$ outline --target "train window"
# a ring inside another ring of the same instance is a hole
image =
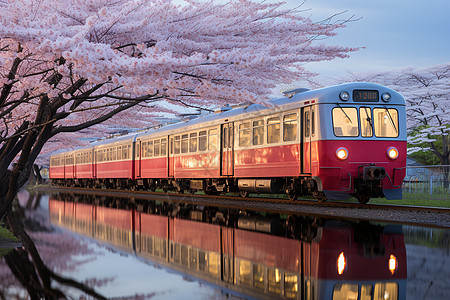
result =
[[[241,147],[245,147],[250,146],[250,124],[251,123],[247,122],[239,125],[239,146]]]
[[[167,139],[165,138],[163,139],[161,139],[161,150],[160,154],[163,156],[167,155]]]
[[[217,129],[210,129],[208,133],[209,136],[208,141],[208,149],[211,150],[216,150],[217,148],[218,137],[217,136]]]
[[[118,146],[117,151],[117,158],[118,160],[122,160],[122,147],[120,146]]]
[[[181,245],[181,264],[185,266],[188,266],[189,264],[189,251],[188,246],[184,245]]]
[[[265,287],[264,276],[264,266],[262,265],[254,264],[253,267],[253,286],[257,289],[264,291]]]
[[[198,254],[198,259],[199,271],[206,272],[207,268],[207,254],[203,251],[200,250]]]
[[[398,113],[396,109],[378,108],[373,109],[374,117],[375,136],[380,137],[398,137],[399,133],[398,128]]]
[[[115,161],[117,160],[117,147],[114,147],[112,150],[112,160]]]
[[[153,141],[148,141],[147,153],[147,157],[153,157],[153,149],[154,151]]]
[[[128,159],[129,157],[129,153],[128,149],[130,148],[131,150],[131,146],[129,145],[125,145],[124,147],[123,145],[122,151],[122,155],[123,159]]]
[[[284,281],[284,289],[285,297],[291,299],[297,299],[298,293],[298,276],[293,274],[285,274]]]
[[[228,132],[228,127],[224,127],[223,130],[223,148],[228,148],[228,143],[229,139]]]
[[[197,152],[197,133],[191,133],[190,135],[189,148],[189,152]]]
[[[338,137],[355,137],[359,135],[357,112],[356,108],[351,107],[347,107],[343,108],[339,106],[339,107],[333,109],[332,113],[333,117],[333,122],[334,134]]]
[[[196,270],[197,270],[198,258],[198,250],[190,247],[189,252],[190,268]]]
[[[219,273],[219,262],[220,262],[218,253],[214,252],[209,252],[208,255],[208,271],[209,273],[217,276]]]
[[[314,108],[311,112],[311,135],[314,136],[315,134],[315,112]]]
[[[240,260],[239,263],[239,282],[244,285],[251,286],[251,262],[246,260]]]
[[[389,299],[397,300],[398,298],[398,284],[395,282],[381,282],[375,284],[374,293],[374,300],[382,300],[386,299],[385,295],[389,295]]]
[[[372,294],[373,286],[370,284],[363,284],[361,287],[361,293],[360,300],[371,300],[372,298]]]
[[[189,141],[188,136],[189,138],[188,134],[184,134],[183,136],[182,134],[181,143],[181,153],[188,153],[189,147]]]
[[[267,142],[270,143],[277,143],[279,142],[280,130],[280,121],[279,117],[272,117],[274,118],[269,118],[267,121]]]
[[[159,140],[155,140],[154,143],[154,155],[155,157],[160,155],[160,140],[158,139]]]
[[[263,120],[253,121],[253,145],[262,145],[264,142],[264,122]]]
[[[277,268],[269,268],[268,271],[268,289],[269,293],[275,294],[279,295],[281,292],[281,271]]]
[[[368,107],[361,107],[360,110],[360,114],[361,132],[361,136],[364,137],[372,137],[373,133],[373,121],[371,109]]]
[[[198,150],[201,151],[205,151],[207,148],[207,135],[206,131],[201,131],[199,132],[198,145]]]
[[[167,258],[167,241],[163,239],[160,239],[160,257],[165,258]]]
[[[175,138],[174,147],[174,154],[179,154],[180,152],[181,147],[180,146],[180,136],[176,136]]]
[[[304,120],[305,124],[304,128],[305,134],[304,132],[305,137],[309,137],[310,135],[310,121],[311,123],[310,117],[310,113],[311,112],[307,111],[305,113],[305,118]]]
[[[295,113],[284,116],[283,121],[283,140],[286,141],[295,141],[297,138],[297,114]]]
[[[173,154],[174,152],[174,138],[172,137],[170,137],[169,148],[170,154]]]
[[[343,299],[341,300],[348,299],[358,299],[359,294],[358,289],[358,284],[336,284],[334,287],[333,291],[333,295],[332,299],[334,300],[338,300]]]
[[[148,156],[148,143],[146,140],[144,143],[143,141],[141,146],[142,150],[142,158],[144,158]]]

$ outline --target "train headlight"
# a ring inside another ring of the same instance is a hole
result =
[[[336,156],[338,159],[343,160],[347,159],[348,155],[348,151],[345,147],[341,147],[336,150]]]
[[[392,275],[396,272],[398,265],[398,264],[397,260],[395,256],[391,254],[390,257],[389,261],[388,262],[388,267]]]
[[[348,101],[350,98],[350,94],[348,92],[344,91],[342,92],[341,92],[339,96],[342,101]]]
[[[341,252],[337,260],[337,270],[339,275],[342,275],[346,268],[347,263],[346,258],[344,254],[344,252]]]
[[[386,92],[384,93],[382,93],[381,97],[384,102],[389,102],[391,100],[391,96],[390,93]]]
[[[398,150],[394,147],[390,147],[387,151],[387,154],[390,159],[394,160],[398,158],[399,154]]]

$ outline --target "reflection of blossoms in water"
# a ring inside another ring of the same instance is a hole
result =
[[[102,253],[89,246],[88,242],[65,230],[53,226],[50,222],[47,210],[40,206],[43,202],[45,207],[48,198],[46,195],[42,200],[40,195],[32,194],[26,191],[22,191],[18,196],[20,206],[29,208],[36,207],[35,209],[25,209],[23,223],[26,231],[33,241],[36,248],[45,266],[50,270],[58,274],[64,274],[78,270],[84,265],[91,262]],[[8,293],[21,293],[22,286],[12,273],[4,258],[3,258],[0,264],[0,285],[3,292],[6,288]],[[92,288],[104,286],[115,278],[86,278],[82,284],[84,284]]]

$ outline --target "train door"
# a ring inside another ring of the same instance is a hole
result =
[[[312,122],[311,122],[313,111],[312,107],[308,106],[303,109],[302,132],[303,148],[302,173],[305,174],[311,173],[311,135],[312,137],[311,126]]]
[[[234,173],[234,125],[231,121],[230,123],[222,124],[221,145],[221,160],[222,158],[221,167],[221,176],[232,176]]]
[[[169,143],[168,160],[168,177],[174,177],[174,136],[172,135],[170,135],[168,139]]]
[[[141,140],[137,140],[135,144],[135,162],[136,178],[141,178],[141,167],[142,149],[142,144]]]

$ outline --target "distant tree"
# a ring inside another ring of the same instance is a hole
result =
[[[304,63],[343,58],[356,49],[320,44],[319,40],[336,34],[336,30],[345,26],[346,21],[334,22],[330,19],[315,23],[311,19],[302,17],[300,11],[284,9],[282,3],[254,2],[249,0],[231,1],[224,4],[207,1],[186,0],[180,4],[159,0],[100,0],[94,1],[60,0],[37,1],[33,0],[0,1],[0,219],[4,218],[18,190],[26,181],[33,164],[47,141],[58,139],[67,147],[73,144],[82,133],[88,135],[90,127],[108,120],[128,126],[151,123],[153,117],[172,112],[181,105],[196,107],[209,107],[226,102],[262,101],[261,95],[265,95],[277,84],[300,80],[312,75],[304,69]]]

